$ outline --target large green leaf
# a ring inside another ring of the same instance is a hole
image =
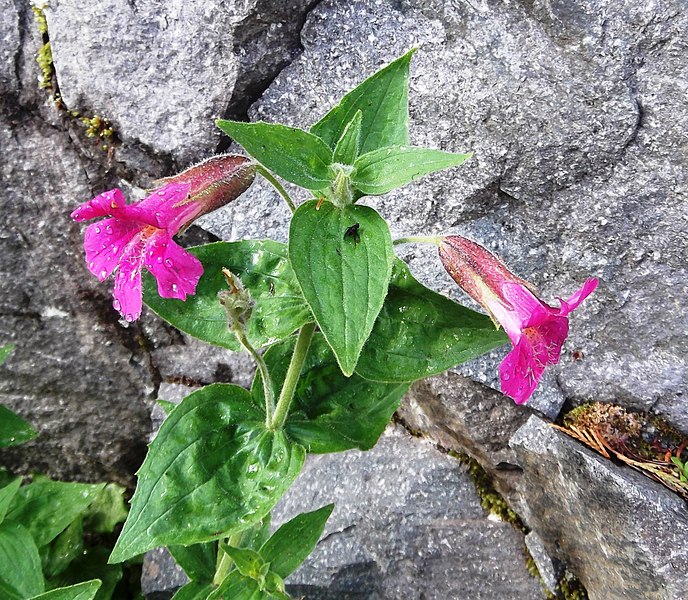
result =
[[[366,450],[373,447],[398,406],[403,395],[408,388],[407,384],[388,384],[369,381],[355,374],[348,378],[342,374],[330,349],[321,335],[317,333],[313,339],[296,388],[292,407],[285,426],[288,435],[312,453],[322,453],[337,452],[355,448]],[[264,357],[268,366],[275,389],[280,389],[285,376],[294,346],[294,340],[288,340],[270,348]],[[262,381],[258,373],[253,383],[252,392],[258,405],[263,406],[263,390]]]
[[[472,156],[471,154],[455,154],[432,149],[407,146],[395,146],[378,149],[358,157],[354,164],[355,168],[352,177],[352,185],[363,193],[369,195],[380,195],[405,185],[427,174],[458,165]]]
[[[216,125],[235,141],[245,148],[248,153],[269,169],[284,179],[307,189],[318,190],[328,187],[332,179],[330,168],[332,160],[332,150],[316,136],[303,130],[278,124],[271,124],[262,122],[252,123],[222,120],[218,120]]]
[[[259,241],[247,240],[238,242],[219,242],[189,249],[203,263],[204,271],[197,287],[196,294],[185,301],[160,298],[157,293],[157,285],[151,274],[146,274],[143,279],[145,301],[156,313],[179,329],[201,340],[236,351],[242,350],[233,333],[229,331],[226,312],[217,300],[217,293],[228,288],[221,268],[227,268],[240,278],[243,284],[250,292],[255,304],[252,315],[248,323],[248,340],[256,347],[262,347],[286,337],[312,318],[302,295],[287,257],[287,246],[270,240]]]
[[[314,511],[300,514],[280,527],[264,545],[260,550],[260,554],[265,561],[270,564],[270,569],[282,578],[286,577],[296,570],[312,552],[321,536],[327,521],[334,507],[333,503]]]
[[[414,279],[406,265],[401,260],[396,260],[387,298],[359,360],[356,373],[367,379],[391,382],[409,382],[442,372],[451,367],[481,355],[509,341],[502,331],[497,329],[488,317],[460,305],[422,285]]]
[[[404,145],[408,143],[408,91],[409,63],[415,50],[411,50],[364,81],[351,91],[319,121],[311,127],[310,131],[321,139],[334,150],[346,127],[360,109],[362,114],[360,144],[360,152],[365,153],[391,145]]]
[[[39,548],[50,542],[85,512],[103,489],[106,484],[87,484],[59,482],[44,478],[39,478],[32,483],[20,488],[13,500],[6,517],[18,522],[28,529]]]
[[[195,581],[212,581],[215,573],[217,552],[217,542],[206,542],[186,546],[172,545],[168,547],[170,553],[189,578]]]
[[[7,447],[19,445],[34,438],[38,435],[35,429],[27,422],[0,403],[0,447]]]
[[[101,581],[96,579],[78,584],[49,591],[34,597],[30,600],[93,600],[96,596],[101,585]]]
[[[230,535],[261,520],[288,488],[301,470],[305,457],[304,448],[289,441],[283,432],[268,432],[264,426],[264,416],[254,403],[248,391],[235,385],[215,384],[201,389],[186,397],[164,421],[139,472],[138,486],[131,502],[130,514],[110,558],[110,562],[118,562],[160,545],[189,545]]]
[[[0,523],[3,521],[8,510],[22,483],[22,477],[17,477],[6,485],[0,488]]]
[[[4,591],[3,596],[9,600],[30,598],[44,591],[44,583],[38,550],[30,533],[27,529],[18,523],[7,519],[0,526],[0,591]]]
[[[318,210],[318,201],[312,200],[301,205],[294,214],[290,225],[289,255],[297,280],[321,330],[334,352],[343,372],[348,376],[353,372],[360,353],[381,308],[387,291],[393,260],[393,248],[388,226],[384,219],[370,207],[350,205],[340,208],[326,201]]]

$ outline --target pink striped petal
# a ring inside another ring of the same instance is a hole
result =
[[[113,307],[118,310],[124,319],[130,322],[139,318],[142,310],[142,292],[141,271],[143,264],[143,253],[145,249],[145,242],[141,239],[138,243],[129,245],[125,254],[121,260],[115,278]]]
[[[150,239],[146,250],[145,263],[146,268],[153,274],[158,283],[158,292],[161,297],[185,300],[187,295],[193,295],[203,271],[202,265],[198,259],[177,244],[168,236],[161,232]]]
[[[99,217],[116,215],[124,207],[126,202],[125,197],[120,189],[113,189],[99,195],[87,202],[82,204],[71,213],[71,218],[78,222],[82,222],[88,220]]]
[[[112,272],[118,264],[127,246],[140,231],[139,226],[135,223],[115,218],[110,218],[88,226],[85,231],[84,238],[84,244],[87,265],[90,271],[101,281],[105,280]]]

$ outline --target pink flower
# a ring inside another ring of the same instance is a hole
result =
[[[140,317],[142,306],[142,289],[141,276],[143,267],[153,274],[158,284],[158,292],[161,297],[185,300],[188,295],[193,295],[203,271],[200,261],[173,241],[173,236],[188,226],[194,219],[233,200],[249,187],[255,175],[255,164],[245,157],[226,155],[210,159],[166,180],[164,185],[139,202],[127,206],[122,191],[118,189],[110,190],[79,206],[70,216],[79,222],[100,217],[110,217],[86,227],[84,243],[88,268],[101,282],[115,272],[114,297],[113,306],[128,322]]]
[[[449,236],[442,239],[439,249],[440,260],[448,273],[465,292],[484,307],[495,322],[501,324],[513,344],[513,349],[500,364],[500,375],[502,391],[520,405],[530,398],[538,383],[546,366],[558,363],[562,346],[568,334],[568,315],[584,301],[597,287],[599,281],[594,278],[587,279],[583,286],[566,301],[560,299],[560,308],[554,308],[545,303],[534,294],[527,283],[510,272],[502,262],[480,245],[460,236]]]

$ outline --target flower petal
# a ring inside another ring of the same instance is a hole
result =
[[[537,297],[523,284],[507,282],[502,285],[502,293],[504,300],[510,305],[505,309],[510,313],[510,319],[518,322],[520,331],[527,327],[535,326],[549,318],[551,314],[556,314],[556,309],[551,308]]]
[[[184,223],[202,210],[199,204],[193,202],[183,203],[188,197],[190,184],[168,184],[155,191],[146,198],[137,203],[127,207],[127,217],[153,226],[160,229],[166,229],[171,236],[175,235]]]
[[[118,310],[125,320],[130,322],[140,318],[142,306],[142,292],[141,271],[143,263],[143,253],[145,249],[145,243],[142,239],[137,243],[129,245],[125,254],[121,259],[115,278],[113,307]]]
[[[543,364],[535,359],[532,345],[527,337],[523,336],[508,355],[504,359],[499,367],[502,392],[513,399],[518,404],[523,404],[530,398],[538,383],[545,368]]]
[[[159,295],[164,298],[174,298],[185,300],[187,295],[193,295],[203,271],[202,265],[198,259],[174,242],[169,235],[162,231],[150,238],[146,249],[145,266],[157,279]]]
[[[579,306],[597,287],[599,282],[597,278],[588,278],[582,287],[577,291],[566,301],[560,299],[561,307],[558,313],[564,316],[567,315]]]
[[[124,207],[126,202],[124,194],[121,190],[116,188],[103,193],[76,208],[71,214],[71,218],[78,222],[104,216],[112,216],[117,214]]]
[[[105,280],[112,272],[119,262],[127,246],[139,231],[139,226],[135,223],[115,218],[110,218],[88,226],[85,231],[84,238],[84,244],[87,265],[90,271],[101,281]]]

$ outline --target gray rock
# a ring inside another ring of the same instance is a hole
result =
[[[0,0],[0,91],[3,95],[17,91],[16,63],[17,53],[21,47],[20,30],[19,26],[20,16],[13,0]]]
[[[545,413],[556,412],[565,397],[576,403],[588,399],[616,400],[635,408],[654,409],[688,432],[682,398],[687,391],[688,321],[684,302],[687,286],[685,233],[688,229],[684,135],[688,119],[684,101],[688,78],[685,42],[688,18],[680,0],[673,0],[651,9],[638,0],[613,5],[603,0],[571,3],[482,1],[463,4],[415,0],[370,2],[325,0],[312,11],[302,33],[304,52],[279,76],[253,108],[252,118],[304,126],[311,124],[348,89],[411,46],[419,46],[411,71],[411,136],[413,143],[457,151],[472,149],[476,157],[459,168],[427,178],[381,198],[365,200],[390,219],[394,236],[453,231],[473,237],[503,257],[515,271],[534,283],[548,302],[571,293],[589,276],[600,277],[600,289],[573,315],[571,333],[559,365],[549,371],[533,399]],[[225,239],[270,236],[284,240],[288,216],[277,195],[260,184],[231,207],[206,219],[203,226]],[[401,251],[415,272],[428,286],[460,296],[429,248],[410,246]],[[499,351],[490,358],[465,367],[460,371],[494,387]]]
[[[521,492],[527,507],[526,521],[542,540],[550,555],[564,559],[586,587],[591,600],[630,599],[677,600],[688,597],[688,583],[684,575],[685,565],[688,560],[688,513],[685,502],[661,485],[626,467],[621,467],[591,452],[564,434],[557,431],[534,415],[514,436],[511,443],[523,472]]]
[[[489,518],[484,512],[468,475],[460,462],[409,436],[397,427],[388,430],[374,449],[366,453],[354,451],[332,455],[310,455],[300,477],[275,510],[275,525],[302,512],[334,502],[335,508],[320,542],[311,556],[287,581],[291,594],[309,599],[367,599],[420,598],[435,599],[472,598],[543,598],[539,583],[525,569],[522,535],[509,524]]]
[[[525,543],[528,551],[533,559],[543,583],[547,590],[552,594],[558,594],[558,586],[564,574],[563,565],[557,560],[552,558],[547,551],[541,539],[535,532],[531,531],[525,537]]]
[[[188,578],[176,564],[173,558],[165,548],[158,548],[145,554],[142,569],[141,590],[146,600],[170,600],[176,591],[188,582]]]
[[[129,150],[169,156],[183,165],[214,153],[221,136],[213,122],[228,110],[246,102],[246,96],[286,63],[298,49],[297,35],[309,2],[305,0],[275,3],[262,0],[191,3],[178,0],[162,3],[151,0],[122,1],[114,0],[85,5],[75,0],[52,0],[45,11],[60,91],[68,109],[102,116],[111,121],[124,145],[119,159],[128,160]],[[240,98],[233,97],[235,86]]]

